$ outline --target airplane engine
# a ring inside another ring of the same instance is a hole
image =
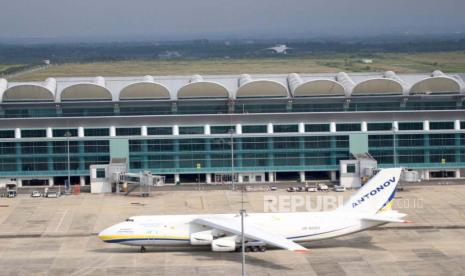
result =
[[[204,231],[193,233],[190,236],[190,243],[193,245],[208,245],[212,243],[213,239],[214,238],[211,230],[207,230],[209,231]]]
[[[236,247],[236,240],[235,236],[228,236],[230,237],[225,237],[217,239],[214,240],[211,244],[212,251],[219,252],[226,252],[235,251]]]

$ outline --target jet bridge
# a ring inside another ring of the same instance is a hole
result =
[[[90,165],[91,185],[91,193],[109,193],[113,192],[120,193],[124,192],[126,195],[138,188],[140,188],[140,192],[142,196],[147,196],[150,192],[150,187],[161,186],[165,183],[165,176],[154,175],[150,172],[146,171],[145,172],[133,173],[128,172],[127,159],[125,158],[112,158],[110,164],[94,165]]]

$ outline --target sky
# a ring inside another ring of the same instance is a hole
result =
[[[302,38],[324,36],[366,36],[390,34],[429,34],[465,32],[465,0],[248,0],[171,0],[167,1],[153,0],[0,0],[0,39],[4,38],[87,39],[104,40],[108,38],[166,40],[184,40],[202,38],[211,39],[258,38]]]

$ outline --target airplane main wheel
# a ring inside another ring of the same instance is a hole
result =
[[[146,252],[146,248],[143,246],[141,246],[140,251],[142,253]]]
[[[266,250],[266,246],[259,246],[259,251],[261,252],[265,252]]]
[[[251,248],[247,246],[245,248],[245,252],[250,252],[251,250]]]
[[[259,250],[258,246],[253,246],[252,249],[253,252],[258,252]]]

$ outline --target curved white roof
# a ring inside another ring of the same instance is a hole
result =
[[[60,95],[60,101],[71,101],[94,100],[112,100],[112,94],[105,86],[105,80],[101,77],[96,77],[93,82],[84,82],[71,85],[63,89]]]
[[[3,94],[6,89],[7,89],[8,85],[8,83],[6,79],[1,78],[0,81],[0,102],[2,102]]]
[[[281,74],[233,75],[154,76],[136,77],[132,76],[103,78],[75,77],[60,78],[56,80],[52,78],[48,79],[44,82],[8,82],[0,78],[0,101],[44,101],[103,100],[122,101],[129,100],[158,99],[174,100],[178,99],[234,98],[297,97],[324,97],[342,95],[350,98],[352,91],[354,96],[361,95],[377,95],[398,94],[409,95],[409,89],[413,93],[465,93],[465,74],[446,75],[439,71],[435,71],[431,74],[403,74],[398,76],[393,72],[388,71],[384,73],[348,73],[290,74]]]
[[[253,80],[248,74],[240,75],[239,82],[240,86],[236,92],[236,98],[247,97],[288,97],[288,94],[286,86],[279,82],[274,80],[263,79]]]
[[[10,87],[3,91],[3,93],[0,92],[2,102],[13,101],[54,101],[55,97],[56,84],[56,80],[52,78],[49,78],[42,83],[23,83],[16,85]],[[4,81],[2,86],[6,84]]]
[[[294,89],[293,94],[296,97],[319,96],[345,96],[345,90],[343,86],[339,83],[333,80],[327,79],[317,79],[315,80],[311,80],[303,83],[298,86]]]
[[[376,95],[397,94],[403,94],[404,89],[401,83],[395,80],[387,78],[372,78],[374,79],[369,79],[358,83],[353,87],[351,95]]]
[[[142,81],[132,83],[124,87],[120,92],[118,98],[121,100],[128,100],[149,99],[170,99],[170,93],[167,87],[162,84],[155,82],[154,81],[153,77],[149,76],[145,76]]]
[[[229,98],[229,93],[226,87],[216,82],[206,81],[198,81],[187,84],[179,89],[177,95],[178,99],[185,98]]]
[[[463,90],[463,86],[458,80],[446,75],[440,71],[437,70],[432,73],[431,77],[426,78],[415,83],[410,89],[410,94],[430,94],[455,93],[459,93]]]

